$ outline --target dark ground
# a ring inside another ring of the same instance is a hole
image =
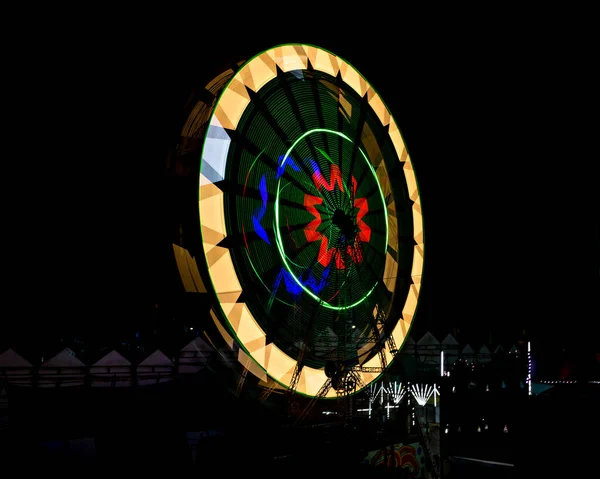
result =
[[[227,389],[174,383],[146,388],[115,390],[9,390],[8,428],[2,431],[2,464],[18,466],[22,471],[56,469],[87,474],[106,469],[160,469],[191,472],[210,466],[234,474],[254,467],[262,477],[276,477],[313,470],[347,472],[363,469],[370,475],[376,471],[360,464],[366,452],[396,442],[411,442],[417,439],[402,432],[401,421],[378,426],[372,421],[358,421],[351,427],[335,424],[289,428],[276,399],[261,406],[252,398],[237,399]],[[449,478],[470,477],[536,477],[559,472],[574,478],[591,469],[597,442],[593,435],[600,424],[594,405],[599,399],[597,386],[565,386],[537,396],[505,397],[493,404],[487,404],[492,432],[477,433],[467,427],[475,409],[482,409],[481,402],[459,404],[446,400],[446,410],[442,409],[442,422],[450,418],[464,420],[463,432],[441,436],[442,455],[449,462],[445,469]],[[77,438],[92,438],[94,446],[93,454],[87,457],[85,450],[74,451],[62,446]],[[194,465],[186,432],[205,431],[207,436],[200,440]],[[462,461],[462,457],[513,464],[515,468],[497,467]],[[509,434],[502,434],[492,418],[499,415],[501,409],[511,429]]]

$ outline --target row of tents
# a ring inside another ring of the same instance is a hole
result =
[[[247,358],[242,351],[217,351],[201,337],[197,336],[180,350],[176,357],[170,357],[158,348],[136,365],[114,349],[90,365],[79,359],[73,350],[65,348],[49,359],[42,361],[37,367],[11,348],[0,354],[0,381],[18,385],[48,387],[90,385],[94,387],[126,387],[134,385],[141,386],[166,382],[181,374],[194,374],[206,366],[209,360],[217,353],[220,360],[230,367],[237,362],[247,363]],[[449,366],[459,358],[481,362],[491,361],[493,355],[504,350],[500,345],[492,352],[485,344],[476,350],[469,344],[460,345],[454,336],[449,334],[440,342],[432,333],[428,332],[416,342],[409,336],[400,353],[414,357],[419,362],[439,365],[444,351],[444,365]],[[508,352],[517,352],[516,347],[512,346]]]
[[[38,368],[11,348],[0,354],[0,379],[12,384],[27,386],[53,387],[58,386],[80,386],[88,384],[94,387],[126,387],[135,384],[142,386],[170,381],[178,374],[194,374],[207,365],[209,359],[216,351],[200,337],[197,337],[181,349],[177,358],[171,358],[158,348],[136,365],[130,361],[116,350],[112,350],[91,365],[85,364],[70,348],[65,348],[51,358],[43,361]],[[234,358],[221,355],[224,359],[233,362]]]
[[[447,334],[441,342],[430,332],[426,332],[416,343],[410,335],[402,346],[402,353],[414,356],[421,362],[440,364],[442,359],[442,350],[444,353],[444,365],[449,366],[455,362],[459,358],[480,363],[485,363],[491,361],[494,356],[498,354],[518,354],[518,350],[514,344],[509,349],[505,350],[502,345],[498,345],[492,350],[490,346],[483,344],[478,348],[473,348],[469,343],[461,345],[457,339],[451,334]]]

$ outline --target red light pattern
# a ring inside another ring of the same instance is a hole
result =
[[[335,257],[335,264],[337,269],[345,269],[346,265],[342,253],[338,247],[329,248],[327,237],[317,230],[323,220],[315,205],[322,204],[323,199],[314,195],[304,194],[304,208],[315,217],[304,229],[306,238],[308,242],[320,241],[318,260],[320,264],[326,267],[331,263],[332,257]],[[356,220],[358,231],[353,243],[346,246],[346,252],[355,264],[361,263],[363,259],[361,243],[370,241],[371,229],[364,221],[364,216],[369,212],[367,198],[354,198],[354,207],[358,209]],[[344,192],[344,188],[341,173],[337,165],[333,164],[330,167],[330,180],[328,184],[318,169],[312,176],[313,183],[318,190],[324,189],[332,192],[336,185],[340,191]],[[356,179],[352,177],[352,185],[354,196],[356,193],[357,186]]]

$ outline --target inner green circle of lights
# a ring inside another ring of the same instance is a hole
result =
[[[290,266],[288,258],[283,248],[283,243],[281,235],[279,208],[279,197],[282,179],[281,176],[278,180],[275,201],[275,213],[274,217],[275,225],[275,240],[282,262],[292,278],[307,294],[326,308],[336,310],[343,310],[355,307],[366,299],[373,291],[378,283],[375,283],[359,300],[347,305],[336,306],[329,303],[318,296],[305,286],[295,274]],[[318,132],[324,132],[329,134],[336,135],[347,141],[352,141],[349,137],[342,133],[331,130],[318,128],[306,132],[299,137],[286,152],[281,162],[281,166],[285,168],[285,162],[290,156],[292,151],[299,142],[310,134]],[[362,149],[358,148],[360,153],[365,162],[368,166],[372,175],[376,180],[376,173]],[[385,238],[387,243],[388,226],[387,221],[387,217],[385,214]],[[379,183],[376,182],[382,203],[385,202]],[[349,190],[347,185],[346,190]]]
[[[260,378],[308,396],[317,396],[327,382],[326,365],[332,363],[355,369],[357,382],[362,388],[380,376],[383,365],[391,363],[407,336],[418,304],[424,251],[420,197],[412,163],[395,120],[377,92],[348,62],[332,53],[312,45],[293,44],[274,46],[210,81],[190,115],[182,135],[188,147],[202,138],[199,180],[199,215],[205,286],[216,302],[210,314],[226,342],[236,341],[245,366]],[[333,389],[325,397],[336,397]]]

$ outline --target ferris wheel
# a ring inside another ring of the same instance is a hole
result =
[[[424,255],[421,203],[413,165],[396,121],[377,91],[348,61],[322,48],[304,44],[286,44],[275,46],[223,72],[208,84],[187,118],[182,133],[183,142],[199,151],[198,208],[204,281],[215,302],[210,314],[222,333],[237,342],[252,371],[267,378],[266,394],[275,387],[316,399],[356,393],[375,381],[395,358],[408,335],[418,303]]]

